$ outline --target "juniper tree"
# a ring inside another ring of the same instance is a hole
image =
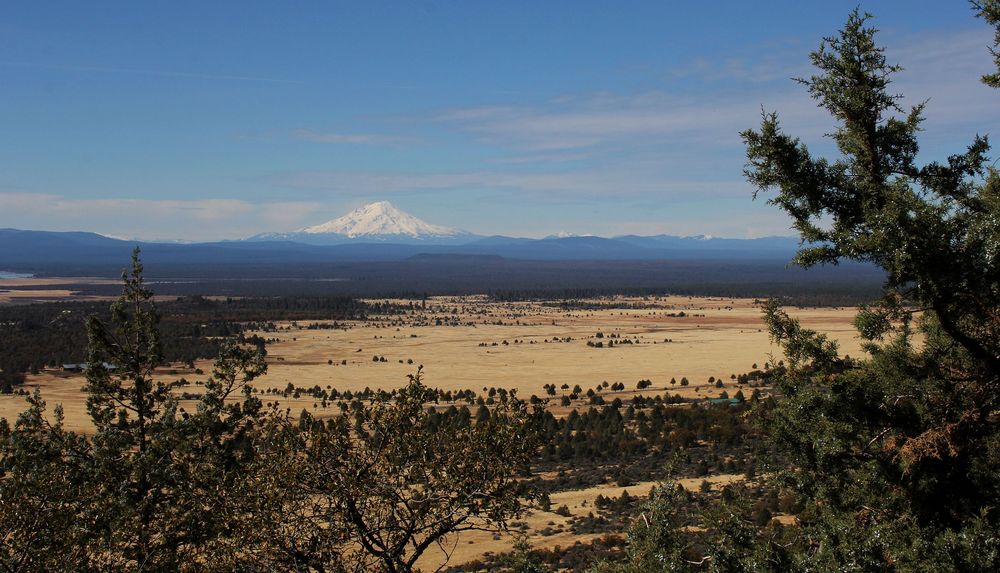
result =
[[[87,408],[96,429],[93,441],[95,482],[98,488],[95,500],[106,534],[99,538],[101,546],[93,552],[104,554],[108,567],[141,568],[149,564],[166,565],[175,563],[175,548],[164,543],[168,532],[161,517],[173,505],[174,477],[169,459],[176,444],[174,426],[177,421],[176,401],[171,396],[172,384],[154,380],[154,370],[161,364],[162,356],[157,325],[159,320],[151,291],[144,286],[138,249],[133,252],[131,269],[122,275],[123,293],[112,305],[110,324],[93,317],[88,320]]]
[[[87,560],[87,544],[93,513],[88,509],[94,490],[87,478],[87,462],[90,458],[90,445],[84,437],[64,428],[62,408],[56,406],[51,419],[46,416],[46,406],[37,389],[28,399],[29,408],[19,416],[12,428],[6,419],[0,419],[0,570],[14,572],[70,571],[82,569]]]
[[[901,68],[887,61],[868,16],[855,10],[837,36],[826,38],[811,58],[817,74],[799,81],[837,123],[832,138],[840,154],[833,158],[816,157],[801,141],[782,132],[777,113],[765,113],[760,129],[743,132],[748,154],[746,177],[762,192],[777,191],[769,201],[790,215],[804,242],[793,261],[805,267],[851,260],[878,265],[886,272],[885,296],[862,310],[854,320],[871,358],[858,362],[839,356],[836,345],[820,334],[803,328],[772,303],[764,311],[772,338],[783,346],[789,364],[771,365],[781,398],[757,408],[757,419],[778,455],[782,482],[808,502],[801,518],[802,541],[786,548],[794,567],[861,571],[902,570],[993,570],[1000,565],[999,517],[993,507],[1000,492],[1000,429],[996,413],[1000,407],[1000,223],[1000,178],[989,162],[987,137],[976,136],[964,151],[939,161],[920,164],[918,138],[926,104],[903,108],[900,96],[891,91],[892,79]]]
[[[93,318],[88,321],[89,351],[86,392],[94,433],[92,438],[64,430],[61,407],[55,407],[52,421],[46,416],[44,401],[36,394],[29,399],[29,408],[12,427],[0,422],[0,535],[3,539],[0,566],[11,571],[81,570],[243,570],[254,556],[254,540],[284,522],[273,479],[262,479],[258,472],[269,465],[263,437],[282,421],[262,408],[248,384],[266,369],[260,350],[225,342],[195,412],[184,412],[171,391],[177,384],[158,380],[154,372],[161,363],[157,310],[142,278],[142,266],[136,250],[130,271],[123,276],[123,294],[112,306],[110,323]],[[242,390],[242,402],[230,399]]]
[[[693,541],[683,534],[684,529],[696,524],[689,509],[685,492],[676,482],[669,481],[652,489],[647,502],[642,505],[641,512],[628,531],[628,546],[625,558],[618,563],[603,562],[591,569],[591,573],[649,573],[653,572],[678,573],[691,570],[694,563],[700,565],[705,562],[691,562],[695,555],[693,551]]]
[[[760,128],[742,133],[749,154],[745,177],[762,192],[777,191],[769,201],[790,215],[804,242],[793,262],[806,267],[852,260],[877,265],[886,272],[885,297],[860,311],[855,323],[870,358],[855,361],[841,356],[835,343],[820,333],[804,328],[772,301],[763,310],[771,338],[782,347],[787,361],[767,365],[778,396],[755,404],[752,420],[771,448],[767,459],[771,487],[782,487],[799,511],[797,523],[786,529],[754,522],[752,509],[738,499],[709,504],[688,522],[650,513],[630,529],[630,564],[605,569],[630,572],[691,571],[994,571],[1000,568],[1000,516],[995,506],[1000,490],[1000,266],[1000,177],[990,163],[988,139],[976,136],[964,151],[937,162],[918,163],[918,140],[925,104],[903,109],[900,96],[891,91],[892,79],[901,68],[888,62],[867,14],[854,10],[838,35],[826,39],[810,57],[818,73],[799,81],[837,123],[831,135],[839,153],[834,159],[815,156],[803,142],[783,132],[776,113],[764,113]],[[997,2],[973,3],[979,14],[1000,31]],[[687,524],[698,525],[700,534],[683,530]],[[995,75],[983,79],[996,85]]]

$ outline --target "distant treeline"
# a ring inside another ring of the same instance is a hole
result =
[[[861,283],[857,285],[829,285],[825,287],[807,284],[799,285],[774,284],[768,285],[691,285],[678,288],[595,288],[591,289],[575,288],[568,289],[564,288],[494,291],[489,293],[491,299],[498,302],[545,301],[547,305],[573,310],[636,309],[659,308],[656,304],[597,302],[588,299],[615,296],[650,297],[679,296],[702,296],[726,298],[778,298],[784,305],[804,307],[833,307],[854,306],[870,302],[878,297],[880,291],[878,283]]]
[[[180,265],[152,264],[148,266],[149,283],[160,295],[185,296],[204,294],[238,297],[315,297],[332,296],[420,298],[424,293],[439,295],[491,294],[499,299],[530,298],[578,298],[614,294],[669,294],[739,297],[791,297],[805,304],[846,305],[877,298],[885,273],[867,265],[847,264],[836,267],[817,267],[807,270],[788,266],[787,259],[678,261],[670,260],[606,261],[551,261],[506,259],[498,257],[433,257],[398,261],[335,263],[325,265],[278,263],[255,265]],[[46,271],[62,276],[115,276],[117,269],[80,267]],[[118,286],[80,284],[69,287],[85,294],[116,295]]]
[[[394,312],[391,305],[379,304],[370,305],[345,296],[313,297],[253,298],[216,300],[197,296],[158,303],[164,359],[171,362],[190,362],[200,358],[213,358],[218,355],[219,338],[239,336],[247,329],[266,328],[271,321],[294,320],[339,320],[362,319],[370,312],[382,314]],[[96,316],[106,321],[110,314],[108,301],[94,302],[60,302],[26,305],[0,306],[0,366],[2,381],[15,384],[21,380],[21,374],[67,363],[81,363],[86,361],[87,334],[84,325],[89,316]]]
[[[542,306],[570,311],[571,310],[607,310],[612,309],[616,310],[621,309],[634,310],[659,309],[663,307],[653,302],[600,301],[571,299],[563,299],[556,301],[545,301],[541,303]]]

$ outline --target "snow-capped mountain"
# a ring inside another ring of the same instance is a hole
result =
[[[559,232],[552,234],[543,237],[544,240],[563,239],[569,238],[588,237],[594,237],[595,235],[587,233],[588,234],[578,234],[572,233],[565,231],[559,231]]]
[[[332,244],[348,242],[374,242],[425,243],[429,244],[462,242],[476,239],[476,235],[457,229],[428,223],[397,208],[387,201],[379,201],[358,208],[344,216],[316,225],[310,226],[291,233],[267,233],[254,236],[249,240],[264,241],[284,240],[316,244]]]
[[[445,252],[453,254],[491,254],[528,259],[640,259],[690,257],[708,253],[716,257],[727,256],[738,257],[774,254],[789,255],[797,246],[797,239],[787,237],[768,237],[750,240],[717,238],[706,235],[683,236],[663,235],[647,236],[625,235],[608,238],[587,234],[574,234],[563,232],[537,239],[498,236],[484,237],[458,229],[426,222],[397,208],[387,201],[379,201],[362,206],[341,217],[290,232],[257,234],[246,240],[253,242],[288,242],[319,246],[341,245],[354,256],[370,256],[373,249],[383,255],[394,247],[407,247],[398,252],[412,252],[415,245],[425,252]]]
[[[396,235],[406,235],[413,238],[451,236],[462,233],[456,229],[428,223],[400,210],[387,201],[379,201],[359,208],[339,218],[317,225],[304,228],[300,232],[312,234],[339,234],[354,238],[361,236]]]

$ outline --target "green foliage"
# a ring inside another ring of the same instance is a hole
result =
[[[640,517],[629,530],[629,543],[625,559],[617,563],[603,563],[593,569],[593,573],[618,573],[675,572],[688,571],[691,565],[688,561],[691,541],[681,529],[694,523],[686,511],[686,500],[684,490],[674,483],[668,482],[653,489]]]
[[[87,525],[93,518],[85,503],[93,491],[85,482],[86,468],[84,462],[91,454],[90,445],[84,438],[64,429],[61,409],[57,407],[53,422],[45,418],[45,404],[36,390],[28,399],[29,408],[20,415],[12,429],[6,420],[0,420],[0,540],[0,568],[11,571],[73,570],[83,559]]]
[[[546,569],[538,556],[534,554],[528,541],[527,536],[523,535],[518,535],[512,547],[513,551],[508,560],[507,566],[510,573],[545,573]]]
[[[802,328],[798,321],[792,320],[781,310],[778,302],[770,299],[763,308],[764,319],[767,325],[770,336],[773,341],[781,345],[790,367],[794,370],[803,367],[814,369],[824,369],[837,365],[839,361],[836,342],[831,340],[827,336],[808,329]]]

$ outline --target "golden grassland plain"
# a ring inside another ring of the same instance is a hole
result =
[[[0,304],[15,303],[24,304],[38,302],[46,302],[62,300],[96,300],[102,297],[96,297],[84,296],[68,287],[72,285],[87,284],[99,285],[120,284],[120,280],[114,279],[83,277],[72,277],[66,278],[52,277],[50,278],[30,278],[0,279]]]
[[[556,384],[558,399],[578,384],[584,392],[604,384],[624,383],[625,391],[599,390],[606,400],[667,392],[688,397],[715,397],[724,391],[734,395],[738,384],[730,378],[781,358],[780,349],[769,340],[757,300],[674,296],[639,298],[614,297],[588,300],[595,309],[568,309],[542,302],[491,303],[483,297],[433,297],[403,315],[373,316],[364,321],[277,323],[277,330],[257,333],[268,339],[268,373],[254,384],[265,403],[277,401],[294,415],[305,408],[319,418],[338,414],[336,403],[325,408],[305,392],[298,398],[268,393],[267,389],[330,387],[342,391],[401,388],[421,364],[426,385],[448,390],[499,388],[516,389],[519,397],[545,396],[544,384]],[[48,405],[63,404],[68,428],[85,432],[92,430],[85,410],[84,375],[49,370],[27,377],[27,389],[39,388]],[[788,312],[807,327],[828,334],[846,355],[859,356],[863,353],[851,323],[856,310],[849,308],[788,308]],[[535,547],[567,546],[596,536],[571,534],[565,517],[535,509],[520,520]],[[466,562],[490,552],[509,551],[512,535],[468,532],[451,540],[452,564]],[[606,485],[551,495],[552,507],[566,505],[573,515],[586,516],[598,495],[619,497],[623,489],[642,497],[654,484],[642,483],[626,488]],[[178,365],[160,369],[163,380],[186,379],[192,383],[178,391],[196,392],[212,370],[209,360],[195,364],[202,374]],[[0,416],[11,420],[26,407],[24,396],[0,396]],[[564,415],[574,408],[588,408],[586,396],[566,407],[553,400],[550,407],[555,415]],[[709,483],[725,483],[737,476],[710,476]],[[441,561],[440,552],[424,558],[425,567]],[[635,388],[639,380],[650,380],[652,385],[640,391]],[[700,485],[701,478],[682,484],[692,490]],[[722,389],[709,382],[710,376],[723,382]],[[691,383],[685,387],[679,383],[685,376]],[[553,533],[543,536],[538,533],[547,528]]]
[[[570,393],[560,388],[563,384],[596,390],[604,382],[625,384],[624,392],[601,391],[606,399],[669,393],[691,398],[716,396],[723,391],[733,394],[737,384],[730,377],[782,358],[778,347],[770,342],[758,305],[754,300],[694,297],[622,298],[587,301],[615,307],[595,310],[567,310],[537,302],[497,303],[478,297],[437,297],[429,299],[426,309],[415,308],[412,315],[372,316],[368,320],[339,323],[344,328],[316,328],[334,326],[328,321],[277,323],[278,331],[257,333],[268,339],[268,373],[254,384],[259,391],[285,389],[290,383],[299,388],[330,387],[342,391],[400,388],[421,365],[426,385],[447,390],[498,388],[516,389],[520,397],[545,396],[544,384],[556,384],[558,396]],[[68,428],[84,431],[90,429],[84,406],[83,374],[50,369],[27,377],[26,389],[39,388],[49,405],[63,404]],[[855,310],[850,308],[789,308],[789,313],[808,327],[827,334],[839,343],[841,353],[857,356],[863,353],[851,323]],[[211,361],[198,361],[201,375],[178,364],[158,371],[164,380],[186,379],[192,384],[179,390],[195,393],[211,371]],[[272,398],[295,413],[306,407],[319,417],[336,413],[333,406],[324,413],[316,399],[304,394],[299,398]],[[26,406],[23,396],[0,396],[0,416],[11,419]],[[639,379],[653,382],[647,389],[635,390]],[[710,376],[723,381],[722,389],[708,383]],[[649,305],[655,308],[621,308],[630,305]],[[584,398],[569,408],[586,406]],[[685,387],[678,382],[685,377],[691,382]],[[602,342],[603,349],[587,345]]]
[[[26,278],[0,279],[0,304],[23,304],[65,301],[89,301],[110,300],[115,297],[100,295],[84,294],[80,291],[72,288],[87,285],[99,286],[108,285],[121,285],[121,280],[116,278],[82,277],[51,277],[39,278]],[[155,300],[174,300],[175,296],[155,296]],[[226,298],[209,296],[208,298]]]

